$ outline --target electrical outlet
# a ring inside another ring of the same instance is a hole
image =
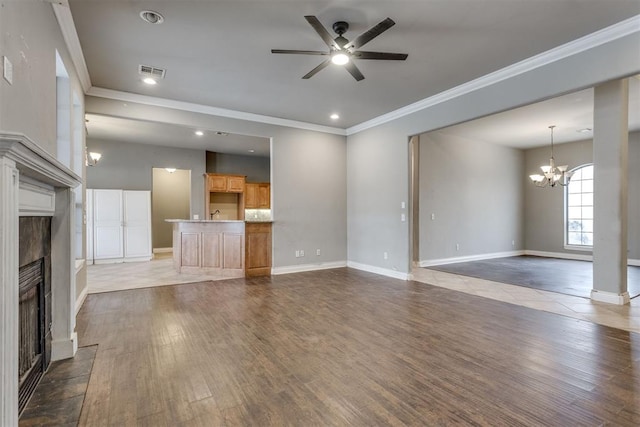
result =
[[[435,220],[435,213],[432,213],[431,216],[431,220]]]
[[[318,256],[322,255],[321,254],[321,250],[319,249],[317,249],[316,254]]]
[[[383,257],[386,261],[388,258],[388,253],[386,252],[383,253]]]
[[[297,250],[295,252],[295,257],[298,258],[300,257],[300,252],[301,251]]]
[[[405,222],[406,220],[406,216],[403,212],[401,215],[401,222]]]
[[[300,257],[304,257],[305,255],[305,254],[304,250],[300,250]]]
[[[459,251],[460,247],[460,246],[457,242],[456,244],[456,251]]]
[[[406,208],[406,204],[403,200],[403,202],[401,202],[401,209],[405,209]]]

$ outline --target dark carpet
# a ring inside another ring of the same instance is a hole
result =
[[[589,298],[592,287],[593,274],[592,269],[592,262],[530,256],[510,257],[433,266],[427,267],[430,269],[509,284],[576,296]],[[628,266],[628,291],[631,298],[637,297],[640,293],[640,267]]]

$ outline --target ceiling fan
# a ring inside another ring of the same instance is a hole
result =
[[[392,27],[395,23],[392,19],[387,18],[360,35],[354,40],[350,42],[342,35],[348,30],[349,26],[348,22],[341,21],[335,22],[331,28],[339,35],[334,39],[331,35],[315,16],[305,16],[305,18],[327,45],[330,51],[295,50],[273,49],[270,51],[275,54],[290,54],[313,55],[330,56],[308,73],[301,78],[308,79],[332,63],[343,65],[350,74],[358,81],[365,79],[363,75],[351,59],[390,60],[405,60],[409,54],[363,51],[358,49],[385,31]]]

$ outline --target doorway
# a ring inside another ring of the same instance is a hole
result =
[[[154,254],[168,253],[172,253],[172,224],[166,222],[165,219],[190,219],[190,206],[191,202],[190,198],[191,188],[191,170],[187,170],[167,168],[152,168],[152,241]]]

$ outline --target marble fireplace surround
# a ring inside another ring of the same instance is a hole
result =
[[[0,375],[0,426],[13,426],[18,424],[18,324],[19,216],[52,216],[51,228],[52,344],[51,361],[73,357],[77,349],[77,339],[75,331],[75,239],[74,196],[73,189],[81,183],[81,178],[23,134],[0,132]]]

